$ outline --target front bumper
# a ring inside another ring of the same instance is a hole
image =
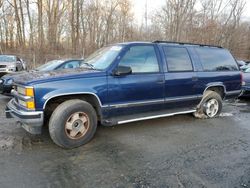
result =
[[[15,70],[13,69],[0,69],[0,73],[5,73],[6,74],[15,72]]]
[[[21,123],[22,127],[28,132],[32,134],[41,134],[44,120],[44,116],[42,111],[26,111],[19,109],[18,108],[16,102],[15,104],[15,99],[13,99],[7,104],[5,112],[6,114],[6,118],[14,118],[18,121],[17,122]]]

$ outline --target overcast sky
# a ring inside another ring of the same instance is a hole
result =
[[[141,23],[144,17],[145,13],[145,4],[146,0],[132,0],[132,4],[133,3],[135,17],[139,23]],[[165,0],[147,0],[148,2],[148,11],[149,13],[156,9],[161,7],[165,2]],[[244,20],[249,20],[250,22],[250,0],[246,0],[247,3],[245,8],[244,11],[244,15],[243,13]]]

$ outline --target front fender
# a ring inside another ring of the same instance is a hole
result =
[[[86,78],[82,79],[66,80],[53,82],[45,83],[40,84],[35,86],[35,92],[36,110],[44,110],[44,109],[46,105],[49,100],[55,97],[62,96],[82,94],[90,94],[96,97],[100,105],[100,106],[104,106],[107,100],[107,83],[106,78],[100,77],[96,78]]]

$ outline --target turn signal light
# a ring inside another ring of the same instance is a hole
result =
[[[25,90],[26,96],[34,97],[32,96],[34,96],[34,92],[33,88],[26,88],[26,92]]]

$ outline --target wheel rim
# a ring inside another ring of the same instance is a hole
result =
[[[87,114],[83,112],[76,112],[70,116],[66,122],[65,127],[65,132],[67,136],[71,139],[79,139],[83,137],[87,132],[89,128],[89,118]]]
[[[212,117],[216,116],[216,115],[218,112],[219,108],[219,104],[217,100],[215,99],[210,99],[210,100],[206,102],[205,107],[205,111],[207,116]]]

